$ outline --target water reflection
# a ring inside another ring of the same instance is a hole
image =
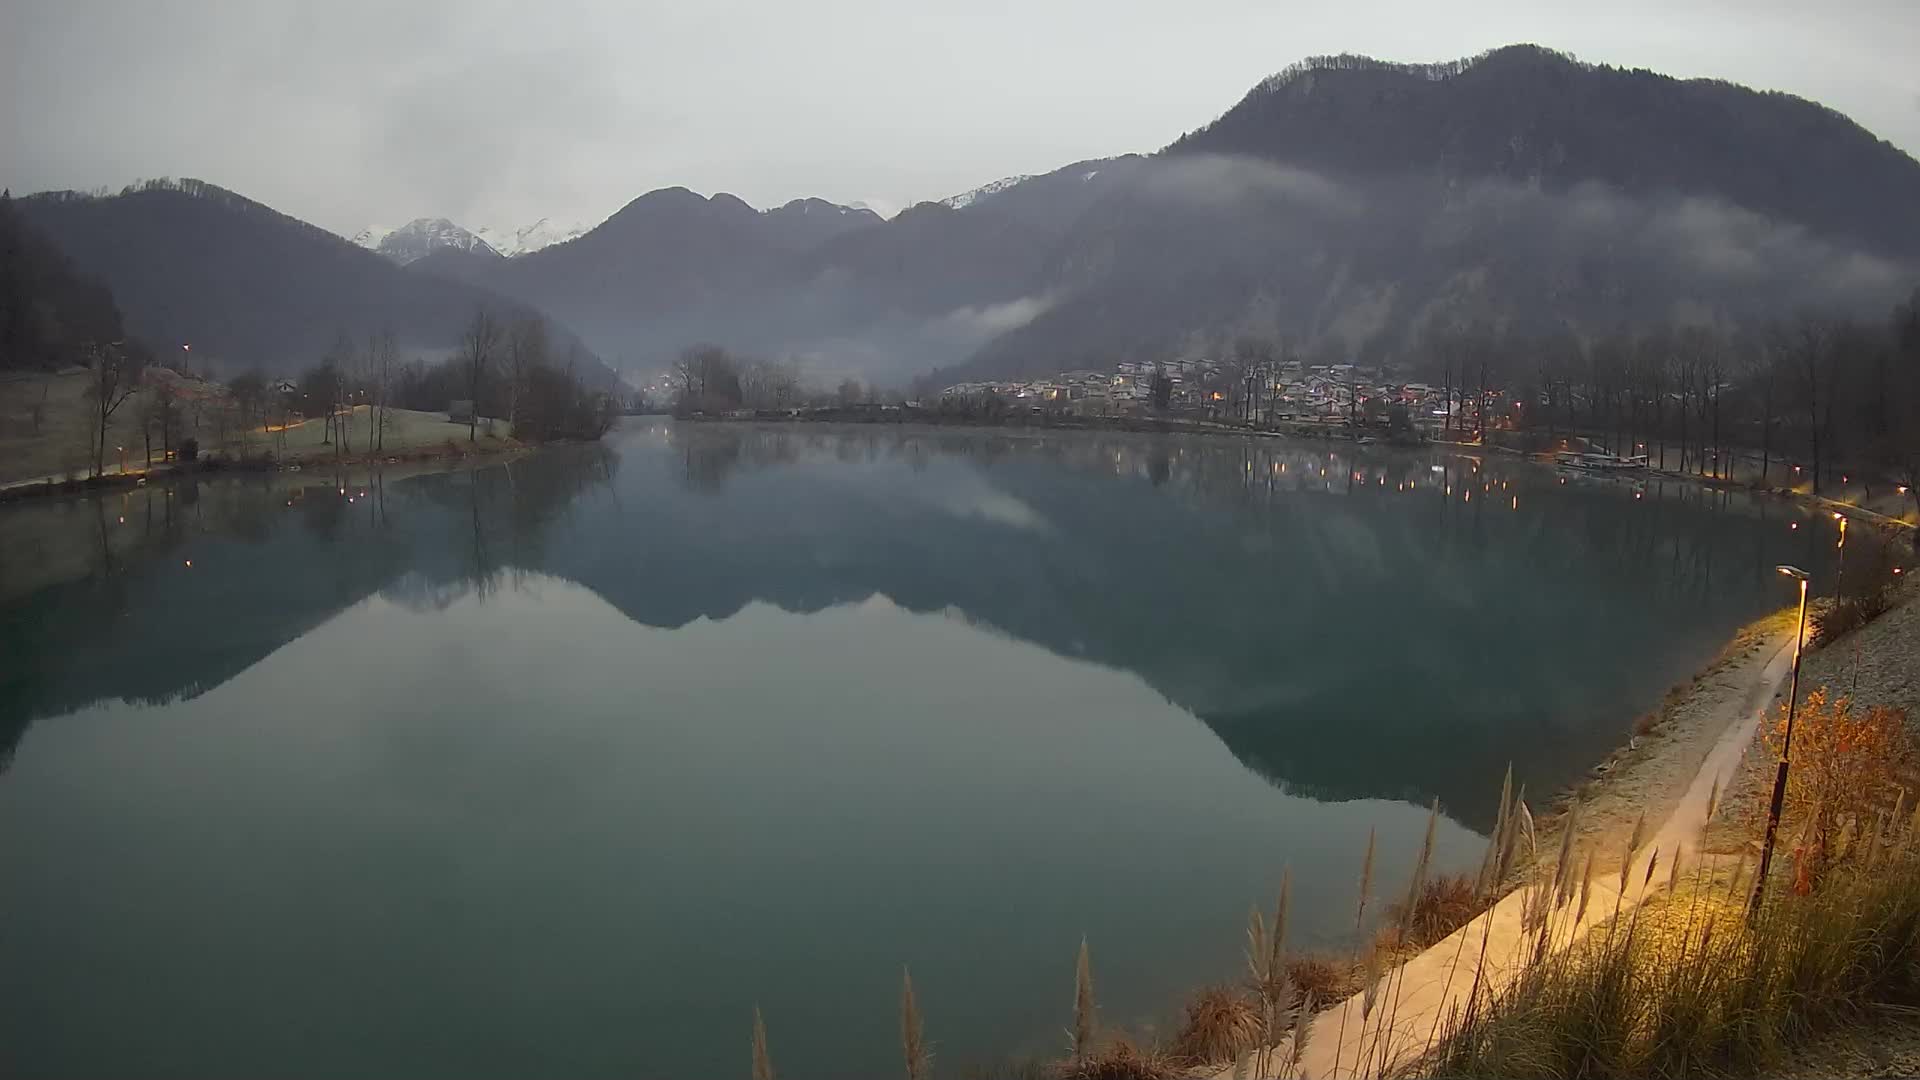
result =
[[[29,1074],[722,1075],[739,1070],[740,1019],[756,1000],[769,1009],[786,1076],[879,1076],[893,1069],[893,979],[910,962],[947,1061],[1055,1049],[1075,941],[1093,939],[1107,1021],[1136,1027],[1164,1019],[1179,992],[1238,970],[1243,913],[1293,865],[1297,941],[1331,945],[1351,935],[1351,885],[1368,828],[1382,830],[1382,894],[1395,889],[1431,798],[1445,805],[1439,866],[1468,868],[1506,762],[1532,790],[1553,790],[1621,740],[1621,726],[1746,619],[1781,604],[1775,561],[1827,568],[1831,529],[1782,505],[1693,488],[1585,483],[1511,461],[1295,443],[886,428],[635,425],[608,447],[562,448],[469,470],[248,476],[0,512],[1,721],[14,765],[0,782],[0,876],[13,883],[0,929],[0,1013],[15,1019],[5,1063]]]
[[[159,702],[214,686],[358,600],[382,589],[409,604],[441,607],[539,570],[586,585],[636,622],[665,628],[729,616],[756,599],[805,613],[882,594],[912,611],[958,610],[977,623],[1059,653],[1129,670],[1203,720],[1252,768],[1291,789],[1327,798],[1439,799],[1464,821],[1484,825],[1483,789],[1512,759],[1535,790],[1560,786],[1618,741],[1624,720],[1698,665],[1734,625],[1782,602],[1769,567],[1788,559],[1824,570],[1832,553],[1821,522],[1772,501],[1685,485],[1576,480],[1507,460],[1292,443],[1145,436],[662,424],[627,431],[614,448],[567,448],[479,469],[401,478],[380,473],[231,479],[42,508],[8,526],[68,560],[27,561],[0,579],[12,663],[0,688],[0,724],[10,744],[27,722],[104,698]]]

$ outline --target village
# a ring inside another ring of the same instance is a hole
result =
[[[1310,364],[1296,360],[1251,367],[1207,358],[1145,362],[1119,362],[1112,371],[1079,370],[1030,381],[967,382],[949,386],[940,393],[943,403],[999,400],[1013,408],[1091,416],[1121,416],[1150,411],[1207,418],[1258,421],[1318,421],[1343,425],[1385,424],[1396,407],[1404,409],[1408,424],[1417,428],[1440,425],[1448,414],[1446,390],[1423,383],[1395,381],[1389,371],[1352,364]],[[1489,392],[1489,416],[1501,416],[1496,410],[1511,407],[1504,394]],[[1455,413],[1472,408],[1455,387]],[[1156,398],[1155,383],[1162,378],[1164,397]]]

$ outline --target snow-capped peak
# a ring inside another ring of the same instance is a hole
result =
[[[963,193],[941,200],[946,205],[956,210],[963,209],[981,199],[998,193],[1032,178],[1032,174],[1021,174],[1000,179]]]
[[[477,235],[495,250],[509,257],[522,255],[574,239],[588,231],[588,226],[578,222],[567,224],[556,223],[550,218],[543,217],[532,224],[516,228],[491,226],[480,229]]]
[[[381,242],[395,230],[391,227],[374,225],[363,229],[350,238],[349,242],[357,246],[377,251]]]
[[[417,218],[398,228],[370,227],[355,235],[350,242],[374,251],[404,265],[440,249],[451,248],[486,255],[498,255],[492,247],[468,230],[444,218]]]

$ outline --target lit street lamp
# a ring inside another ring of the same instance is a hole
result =
[[[1749,916],[1757,915],[1764,896],[1771,859],[1783,806],[1788,776],[1790,747],[1797,701],[1797,690],[1804,639],[1805,620],[1809,575],[1805,570],[1789,565],[1781,565],[1776,568],[1779,573],[1795,579],[1799,585],[1799,614],[1794,649],[1787,718],[1764,837],[1763,846],[1749,907]]]
[[[1834,598],[1836,605],[1841,598],[1841,589],[1844,577],[1844,551],[1848,520],[1843,514],[1835,512],[1833,516],[1838,523],[1839,531],[1837,546],[1837,558],[1836,581]]]

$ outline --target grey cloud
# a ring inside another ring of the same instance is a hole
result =
[[[934,334],[963,343],[978,344],[993,336],[1027,324],[1053,306],[1055,302],[1052,297],[1036,296],[1022,298],[999,304],[963,307],[934,320],[930,328]]]
[[[1341,185],[1318,174],[1269,161],[1214,155],[1198,155],[1168,160],[1147,171],[1141,182],[1142,190],[1152,196],[1215,209],[1233,209],[1254,199],[1294,202],[1307,209],[1349,216],[1361,210],[1362,201]]]

